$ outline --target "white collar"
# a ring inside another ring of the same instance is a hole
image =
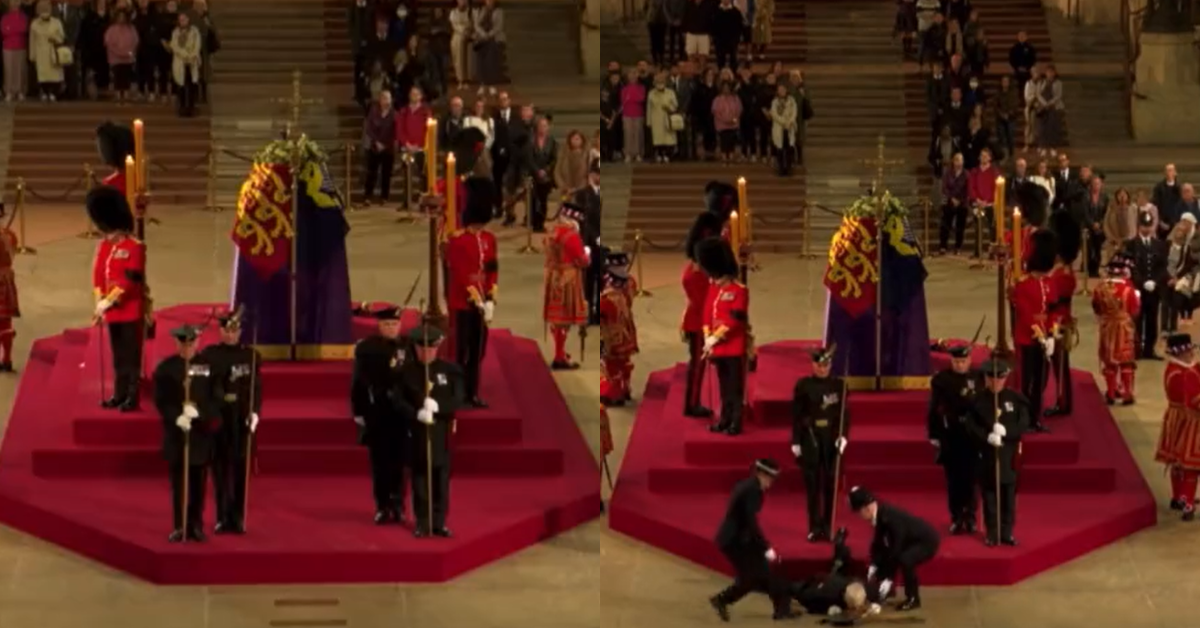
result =
[[[1192,368],[1195,366],[1195,362],[1185,362],[1176,358],[1172,357],[1168,357],[1167,362],[1186,368]]]

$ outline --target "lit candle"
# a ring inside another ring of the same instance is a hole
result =
[[[738,246],[742,244],[750,238],[750,211],[748,203],[747,182],[744,177],[739,177],[737,181],[738,205],[738,210],[742,213],[743,219],[740,226],[741,230],[740,237],[737,241]]]
[[[425,147],[428,190],[430,194],[436,194],[437,172],[437,121],[431,117],[427,122],[426,132]]]
[[[1004,214],[1005,200],[1005,191],[1006,181],[1003,176],[998,176],[995,181],[995,187],[993,203],[993,207],[996,229],[996,242],[999,244],[1004,242],[1004,232],[1005,218]]]
[[[457,182],[456,167],[456,159],[454,154],[451,152],[446,155],[445,172],[446,190],[445,197],[446,201],[445,210],[445,223],[446,235],[448,236],[458,229],[457,219],[458,215],[456,203]]]
[[[136,163],[133,156],[126,156],[125,165],[126,191],[126,197],[131,211],[135,210],[137,193],[135,188],[136,174]]]
[[[729,222],[730,236],[730,244],[736,254],[741,243],[741,239],[739,219],[739,215],[737,211],[735,211],[730,214]]]
[[[1012,272],[1015,279],[1020,279],[1022,275],[1022,218],[1019,208],[1014,208],[1013,213],[1013,230],[1012,234],[1013,240],[1013,268]]]
[[[133,120],[134,146],[134,157],[136,176],[136,180],[132,181],[126,183],[132,185],[137,192],[144,192],[146,188],[146,174],[145,157],[144,134],[144,122],[140,119]]]

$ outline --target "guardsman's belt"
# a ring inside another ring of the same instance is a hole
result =
[[[814,421],[814,427],[819,428],[825,428],[829,427],[830,423],[829,419],[819,419]]]
[[[233,403],[237,401],[238,397],[235,393],[229,393],[224,395],[223,400],[226,403]]]

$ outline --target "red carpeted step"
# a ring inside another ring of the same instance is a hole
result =
[[[1116,472],[1111,466],[1090,463],[1073,466],[1027,464],[1022,467],[1022,493],[1072,493],[1103,494],[1114,490],[1116,483]],[[851,466],[845,470],[844,484],[848,486],[863,485],[878,491],[939,491],[945,486],[944,470],[930,460],[925,465]],[[682,495],[724,491],[747,475],[748,465],[733,467],[713,467],[699,468],[692,466],[655,467],[648,471],[648,489],[653,493]],[[789,459],[780,459],[785,469],[773,490],[787,492],[802,492],[804,488],[802,474]]]
[[[751,426],[741,435],[734,437],[709,432],[705,425],[695,424],[683,434],[685,463],[698,466],[750,465],[757,457],[769,456],[781,460],[791,459],[791,426],[764,428]],[[926,427],[922,425],[868,425],[852,427],[845,455],[847,468],[878,466],[898,466],[931,464],[936,452],[928,440]],[[1072,465],[1079,460],[1079,441],[1070,423],[1056,422],[1054,432],[1046,434],[1029,434],[1022,440],[1024,463],[1036,465]]]

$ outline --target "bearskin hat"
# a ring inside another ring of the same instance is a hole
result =
[[[134,227],[134,219],[132,211],[124,194],[112,186],[98,186],[88,193],[86,199],[86,208],[89,218],[100,232],[106,234],[118,232],[131,232]]]
[[[486,135],[476,127],[465,127],[456,133],[452,139],[449,149],[455,156],[457,174],[471,174],[475,169],[476,165],[486,146]]]
[[[716,215],[724,222],[738,206],[737,188],[729,184],[717,181],[710,181],[705,187],[705,207],[707,211]]]
[[[495,186],[490,178],[480,177],[470,177],[465,180],[464,185],[466,191],[465,208],[462,215],[462,222],[464,226],[475,225],[486,225],[491,221],[493,209],[495,205]]]
[[[1030,272],[1047,272],[1053,269],[1057,254],[1057,238],[1053,232],[1047,229],[1038,229],[1031,238],[1031,250],[1027,263],[1027,267]]]
[[[724,225],[723,219],[715,214],[707,211],[698,215],[691,226],[684,243],[686,258],[695,261],[696,257],[695,249],[698,243],[707,238],[720,236]]]
[[[729,243],[718,237],[712,237],[702,240],[697,244],[695,253],[697,262],[707,275],[713,278],[729,277],[737,275],[739,271],[737,259]]]
[[[106,122],[97,128],[96,133],[97,147],[101,158],[105,164],[113,168],[123,168],[127,157],[134,154],[135,146],[134,135],[131,128]]]
[[[1051,214],[1051,229],[1057,238],[1058,256],[1063,263],[1069,265],[1075,262],[1079,255],[1082,245],[1082,234],[1081,227],[1069,211],[1058,211]]]
[[[1013,200],[1022,212],[1023,223],[1040,229],[1046,225],[1047,211],[1051,200],[1046,189],[1039,185],[1027,181],[1016,185],[1013,193],[1015,197]]]
[[[607,280],[617,282],[622,282],[627,280],[629,275],[629,266],[631,261],[631,257],[628,253],[622,252],[609,252],[606,257],[605,263]]]

